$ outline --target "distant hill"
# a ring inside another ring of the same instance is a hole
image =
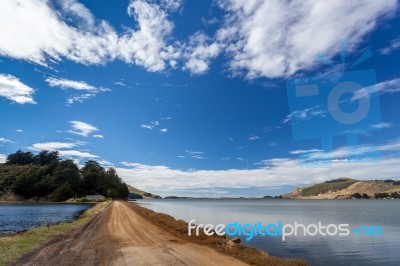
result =
[[[340,178],[313,185],[308,187],[302,187],[296,188],[293,192],[282,195],[283,198],[294,198],[317,199],[339,199],[362,198],[397,198],[400,194],[400,181],[388,180],[378,180],[362,181],[344,177]]]
[[[162,198],[158,195],[157,195],[150,193],[144,191],[134,187],[130,185],[127,185],[128,189],[130,194],[129,193],[129,198],[133,199],[146,198]]]

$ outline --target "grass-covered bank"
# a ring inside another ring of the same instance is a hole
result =
[[[169,215],[158,213],[138,205],[131,203],[130,206],[132,208],[138,213],[151,222],[161,227],[167,231],[172,233],[180,238],[200,245],[207,246],[223,254],[231,256],[251,265],[297,266],[309,265],[304,260],[296,259],[289,259],[269,256],[266,252],[240,244],[231,243],[228,238],[214,235],[212,236],[207,236],[201,231],[200,236],[188,236],[188,225],[185,221],[176,219]]]
[[[111,201],[107,201],[98,204],[87,210],[76,220],[70,223],[61,223],[56,225],[52,225],[48,227],[40,227],[24,232],[0,237],[0,265],[6,265],[10,262],[16,259],[22,255],[33,250],[49,240],[62,236],[70,231],[75,230],[87,224],[93,219],[111,203]]]

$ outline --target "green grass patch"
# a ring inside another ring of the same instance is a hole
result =
[[[356,182],[357,182],[357,180],[346,178],[340,178],[333,180],[324,182],[324,183],[314,185],[310,187],[304,188],[302,192],[302,196],[316,196],[320,194],[321,193],[326,193],[330,191],[334,192],[348,187]]]
[[[88,223],[111,203],[110,201],[98,204],[87,210],[76,220],[70,223],[62,223],[45,227],[39,227],[28,231],[7,236],[0,237],[0,266],[6,265],[12,261],[18,258],[22,255],[33,250],[43,244],[47,241],[60,236],[64,235],[73,230],[75,230]]]

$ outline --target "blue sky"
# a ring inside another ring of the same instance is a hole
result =
[[[96,159],[106,167],[114,167],[126,182],[141,189],[163,195],[208,196],[247,196],[278,195],[294,188],[344,176],[361,179],[398,178],[400,149],[398,105],[400,98],[400,38],[398,1],[268,1],[199,1],[170,0],[152,1],[85,1],[5,0],[0,2],[0,107],[1,115],[0,142],[0,161],[4,161],[6,155],[19,149],[35,152],[45,149],[58,150],[64,158],[71,158],[81,164],[90,159]],[[298,98],[295,93],[299,87],[309,89],[317,83],[320,91],[317,96]],[[351,88],[335,101],[331,93],[345,81]],[[352,122],[347,124],[333,114],[335,103]],[[360,106],[366,106],[366,112],[356,113]]]

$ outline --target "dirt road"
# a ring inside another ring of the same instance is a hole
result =
[[[62,238],[53,240],[32,253],[25,256],[16,263],[16,265],[110,265],[214,265],[245,265],[244,263],[236,259],[221,254],[209,248],[195,244],[186,242],[162,229],[139,215],[126,202],[114,201],[110,206],[85,227]]]

